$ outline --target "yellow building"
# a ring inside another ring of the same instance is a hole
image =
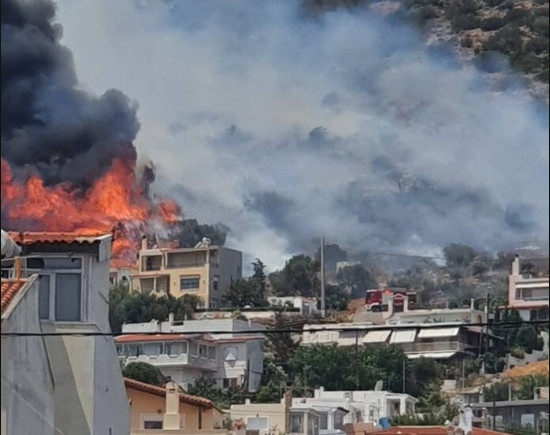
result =
[[[131,276],[132,291],[152,293],[160,296],[170,294],[177,298],[187,294],[199,296],[202,300],[205,308],[219,308],[222,303],[222,297],[231,284],[242,277],[242,252],[219,246],[212,246],[205,240],[193,248],[149,248],[145,240],[139,254],[138,271]]]
[[[167,433],[174,434],[189,434],[226,435],[227,431],[223,429],[225,415],[221,410],[217,409],[211,401],[203,398],[181,393],[175,383],[169,382],[165,388],[152,385],[131,379],[125,378],[125,384],[131,411],[130,423],[131,435],[143,435]]]

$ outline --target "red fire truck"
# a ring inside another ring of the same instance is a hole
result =
[[[365,301],[365,308],[367,311],[378,312],[387,311],[390,303],[393,303],[394,312],[402,312],[404,309],[405,298],[408,297],[410,306],[416,304],[416,292],[403,289],[394,289],[386,288],[385,290],[375,289],[366,290]]]

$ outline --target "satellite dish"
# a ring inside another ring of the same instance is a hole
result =
[[[375,391],[381,391],[383,390],[384,382],[381,380],[379,380],[376,384],[374,390]]]

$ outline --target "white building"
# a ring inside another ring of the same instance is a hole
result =
[[[54,382],[44,337],[36,336],[31,337],[1,336],[1,434],[31,434],[54,435]],[[41,330],[38,315],[38,276],[33,276],[26,280],[21,279],[1,280],[1,334],[37,332]]]
[[[521,260],[517,255],[513,261],[511,273],[509,277],[509,284],[508,307],[517,310],[524,320],[529,321],[533,318],[537,319],[548,319],[549,297],[549,280],[548,271],[541,270],[538,274],[530,273],[522,273]],[[532,262],[535,260],[526,260]]]
[[[317,306],[317,301],[316,299],[301,297],[303,296],[294,296],[280,297],[272,296],[268,298],[268,302],[271,306],[280,308],[285,307],[290,307],[299,310],[300,314],[305,316],[315,314],[320,312]]]
[[[153,322],[142,324],[131,324],[123,325],[123,334],[116,338],[119,354],[123,359],[125,364],[135,361],[146,362],[159,368],[163,373],[186,389],[200,377],[205,376],[214,380],[219,388],[243,387],[252,392],[257,391],[260,385],[264,358],[263,349],[265,337],[256,331],[266,330],[264,326],[244,321],[232,319],[192,320],[174,323],[172,317],[166,322]],[[155,332],[161,332],[165,334],[149,335]],[[245,331],[255,331],[250,333]]]
[[[414,413],[418,400],[407,394],[399,394],[386,391],[326,391],[322,388],[315,390],[314,398],[293,398],[293,409],[298,406],[304,406],[316,410],[320,417],[321,429],[330,431],[341,430],[345,424],[367,423],[378,424],[381,418],[391,418],[398,415]],[[346,413],[339,412],[342,408]]]
[[[86,435],[104,434],[109,435],[125,435],[129,433],[129,406],[114,342],[109,336],[82,336],[73,334],[109,334],[108,306],[109,288],[109,263],[111,248],[111,235],[103,235],[88,237],[76,234],[60,233],[15,233],[10,236],[22,247],[21,266],[25,276],[38,275],[38,300],[37,313],[40,319],[41,331],[65,335],[46,337],[45,343],[54,381],[54,416],[53,423],[58,433]]]
[[[422,357],[438,360],[448,360],[454,358],[462,358],[466,356],[474,356],[479,352],[481,339],[484,331],[482,327],[456,323],[452,323],[430,324],[409,324],[405,327],[392,328],[388,325],[375,325],[350,323],[334,325],[304,325],[301,345],[335,345],[342,346],[383,345],[392,344],[400,347],[410,360]]]

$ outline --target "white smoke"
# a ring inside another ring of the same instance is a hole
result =
[[[160,178],[157,189],[171,192],[181,203],[187,216],[211,223],[223,222],[232,229],[228,243],[260,258],[271,267],[280,266],[286,255],[303,248],[321,234],[329,240],[362,249],[388,249],[420,253],[433,252],[448,242],[462,242],[490,250],[525,239],[548,240],[548,109],[536,104],[518,87],[497,92],[486,85],[483,75],[444,54],[427,49],[420,35],[402,23],[390,22],[366,10],[333,12],[315,20],[303,16],[297,1],[211,0],[169,2],[122,0],[60,0],[58,15],[64,30],[64,43],[72,49],[82,86],[97,92],[116,86],[139,102],[142,127],[138,137],[139,150],[154,159]]]

